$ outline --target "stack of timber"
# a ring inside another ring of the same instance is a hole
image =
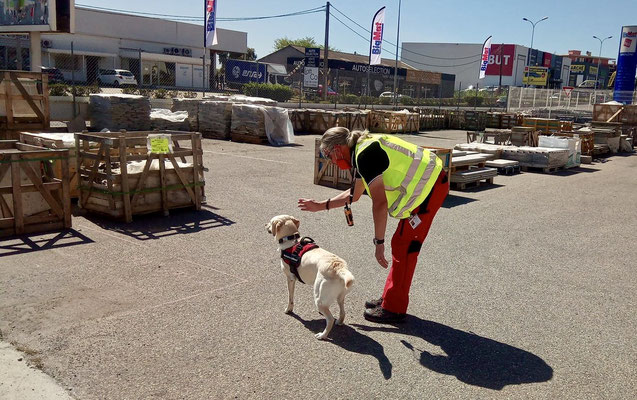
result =
[[[265,118],[263,106],[247,104],[232,104],[231,131],[230,135],[232,141],[257,144],[267,144],[268,142],[265,125]]]
[[[9,140],[0,142],[0,237],[19,235],[29,233],[38,233],[54,230],[71,228],[71,202],[69,193],[68,158],[68,149],[53,150]],[[58,168],[62,173],[61,179],[54,177],[51,171],[57,163],[61,164]]]
[[[418,132],[420,123],[419,119],[419,115],[420,114],[406,111],[388,111],[372,110],[369,114],[368,128],[370,132],[385,133],[407,133]]]
[[[543,133],[548,134],[555,132],[568,131],[573,131],[572,121],[561,121],[556,119],[538,118],[523,117],[523,126],[532,128],[536,131],[539,131]]]
[[[0,71],[0,138],[7,139],[18,139],[20,131],[45,131],[50,129],[50,113],[48,87],[48,75],[44,73],[17,71]]]
[[[199,105],[201,101],[196,99],[191,99],[173,98],[173,104],[171,110],[172,112],[180,111],[184,111],[188,112],[188,119],[190,126],[190,131],[199,131],[198,117],[199,113]]]
[[[123,131],[116,133],[75,133],[77,154],[77,168],[79,173],[80,193],[79,205],[88,211],[131,222],[134,215],[158,212],[168,215],[170,209],[190,207],[200,210],[204,195],[204,185],[201,137],[200,133],[188,133],[168,131],[160,132],[129,132]],[[166,153],[153,153],[149,135],[161,134],[167,141],[165,145],[171,149]]]
[[[637,105],[596,104],[595,103],[593,110],[593,116],[592,121],[597,122],[617,122],[622,124],[622,133],[633,139],[633,144],[636,138],[635,133],[637,130]]]
[[[122,129],[129,130],[138,130],[142,131],[151,129],[150,113],[151,109],[149,97],[123,94],[91,94],[89,110],[91,125],[92,129],[101,130],[106,129],[113,131]]]
[[[483,131],[486,129],[487,121],[487,116],[485,111],[474,111],[464,110],[464,129],[475,131]]]
[[[490,160],[485,163],[486,167],[492,168],[496,169],[499,175],[512,175],[520,173],[520,165],[518,161],[499,159]]]
[[[190,129],[190,125],[188,121],[188,113],[185,111],[177,111],[173,112],[167,109],[151,109],[150,117],[151,119],[151,130],[175,130],[188,132]]]
[[[20,135],[20,142],[31,145],[53,150],[64,149],[68,149],[68,162],[66,164],[68,171],[62,171],[62,163],[53,163],[52,176],[57,179],[63,180],[65,175],[69,177],[70,187],[70,194],[71,198],[79,198],[78,178],[76,160],[75,138],[73,133],[34,133],[22,132]]]
[[[221,101],[201,101],[198,106],[198,117],[199,131],[203,137],[208,138],[229,140],[231,138],[231,134],[233,111],[233,103]]]

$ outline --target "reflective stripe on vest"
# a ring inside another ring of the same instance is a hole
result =
[[[386,181],[395,181],[399,176],[393,175],[401,172],[389,167],[382,175],[387,198],[392,203],[388,205],[389,214],[393,217],[401,219],[409,217],[410,213],[423,201],[431,190],[442,169],[442,162],[433,152],[413,144],[416,148],[415,152],[401,144],[402,140],[384,135],[370,135],[370,139],[365,140],[356,147],[356,157],[369,145],[377,141],[386,149],[391,165],[393,160],[395,164],[400,164],[400,168],[406,168],[406,172],[397,186],[386,185]],[[409,158],[408,165],[404,160],[396,160],[392,150]],[[370,192],[367,182],[362,179],[365,188]],[[420,175],[418,172],[424,164],[424,170]],[[390,173],[392,179],[387,178]]]

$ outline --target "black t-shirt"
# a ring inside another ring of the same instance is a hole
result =
[[[374,142],[365,148],[358,156],[358,161],[355,156],[352,163],[356,170],[357,171],[356,176],[358,178],[362,177],[368,185],[375,179],[381,175],[389,166],[389,158],[378,142]]]

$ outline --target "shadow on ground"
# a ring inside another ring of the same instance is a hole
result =
[[[381,372],[386,380],[391,378],[392,374],[392,365],[384,352],[384,348],[376,341],[347,325],[335,325],[330,333],[327,341],[343,348],[348,351],[375,357],[378,361]],[[290,315],[302,323],[306,328],[314,333],[318,333],[324,330],[326,322],[325,319],[305,320],[292,312]]]
[[[120,233],[141,241],[151,240],[155,240],[170,236],[194,233],[209,229],[233,225],[235,222],[217,214],[203,207],[202,210],[198,211],[190,209],[179,209],[170,211],[170,215],[163,217],[157,217],[157,214],[134,216],[133,221],[128,224],[122,221],[116,221],[99,216],[88,214],[84,217],[104,229]]]
[[[61,248],[85,244],[93,243],[93,240],[73,229],[55,232],[31,234],[27,235],[22,235],[4,239],[0,239],[0,257],[27,253],[44,250]]]
[[[444,208],[452,208],[458,206],[464,205],[478,200],[470,198],[455,195],[450,193],[451,194],[448,194],[442,206]]]
[[[553,378],[553,369],[539,357],[527,351],[468,332],[461,331],[435,322],[423,320],[417,317],[409,315],[404,323],[391,326],[368,326],[355,324],[354,326],[363,331],[380,331],[400,334],[422,339],[431,344],[440,347],[444,355],[432,354],[425,350],[419,348],[408,340],[401,340],[402,344],[417,355],[422,366],[439,373],[455,376],[459,380],[467,384],[495,390],[500,390],[508,385],[545,382]]]

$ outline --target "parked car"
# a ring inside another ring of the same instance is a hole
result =
[[[338,94],[338,93],[328,86],[327,95],[330,96],[337,96]],[[319,85],[318,91],[317,92],[319,96],[322,96],[323,94],[323,85]]]
[[[42,67],[41,66],[42,73],[46,73],[48,75],[48,79],[50,83],[60,83],[64,82],[65,79],[63,74],[58,68]]]
[[[131,72],[127,70],[117,69],[107,69],[105,70],[99,70],[97,77],[97,81],[99,85],[110,85],[114,86],[137,85],[137,81],[135,77]]]
[[[399,94],[395,94],[394,96],[394,93],[390,91],[386,91],[388,92],[384,92],[379,95],[379,98],[390,98],[397,97],[398,100],[405,98],[411,98],[410,96]]]
[[[595,80],[585,80],[576,87],[581,88],[591,88],[589,89],[595,88]]]

